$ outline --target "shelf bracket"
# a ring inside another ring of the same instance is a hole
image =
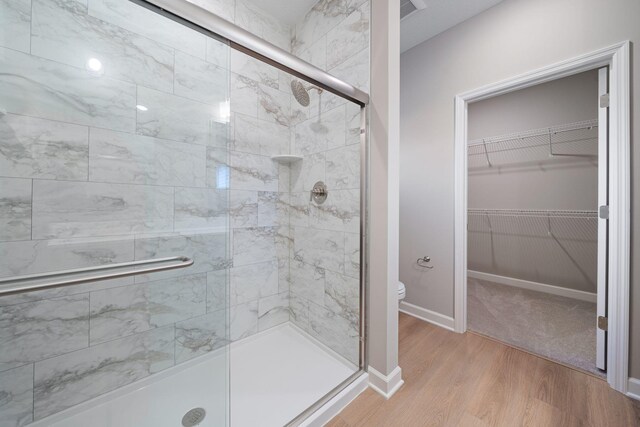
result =
[[[548,139],[549,151],[549,155],[550,157],[554,157],[555,155],[553,152],[552,136],[552,132],[550,128],[548,130]]]
[[[485,216],[488,224],[490,233],[492,233],[493,232],[490,217],[488,212],[485,212]]]
[[[484,151],[487,163],[489,167],[492,167],[492,164],[489,158],[488,152],[485,139],[482,139],[483,143]]]

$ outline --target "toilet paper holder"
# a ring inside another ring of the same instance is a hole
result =
[[[418,265],[418,266],[429,269],[433,269],[434,268],[433,266],[425,265],[431,261],[431,259],[429,256],[425,256],[421,258],[418,258],[416,262]]]

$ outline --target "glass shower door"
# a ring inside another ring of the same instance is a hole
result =
[[[0,2],[0,426],[86,426],[101,427],[181,425],[221,426],[229,424],[229,308],[228,297],[229,239],[229,172],[226,164],[229,136],[229,45],[127,0],[7,0]],[[53,282],[68,285],[37,289]],[[89,280],[112,274],[109,280]],[[60,276],[44,274],[70,270]]]

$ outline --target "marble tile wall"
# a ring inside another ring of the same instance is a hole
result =
[[[301,107],[291,95],[289,88],[292,77],[256,60],[231,51],[231,102],[233,133],[230,160],[231,181],[239,191],[231,191],[231,223],[234,228],[234,268],[249,272],[241,264],[259,260],[261,284],[269,288],[274,265],[262,255],[273,250],[271,235],[276,237],[281,295],[260,299],[258,306],[253,302],[262,290],[256,283],[236,296],[232,279],[231,300],[238,302],[231,314],[237,326],[231,329],[232,339],[247,336],[264,328],[255,321],[274,302],[289,298],[289,320],[352,362],[358,364],[360,189],[360,108],[332,94],[310,91],[311,106]],[[261,14],[254,2],[235,0],[235,8],[222,1],[190,0],[197,4],[285,49],[340,78],[368,92],[369,86],[370,5],[368,0],[320,0],[291,30]],[[288,152],[304,155],[303,161],[267,171],[267,162],[259,157]],[[330,196],[322,206],[309,203],[309,191],[319,179],[329,186]],[[213,148],[208,153],[209,163],[221,164]],[[285,313],[279,308],[277,318],[286,318]],[[261,201],[260,194],[269,198],[270,204]],[[263,222],[268,213],[275,221]]]
[[[294,27],[291,45],[291,52],[341,79],[354,85],[368,92],[369,86],[370,5],[368,0],[319,0],[299,23]]]
[[[0,0],[0,277],[181,254],[195,258],[191,268],[0,298],[0,426],[21,426],[289,320],[357,364],[357,341],[359,254],[359,108],[331,94],[311,92],[311,105],[303,108],[292,99],[289,87],[292,76],[227,48],[224,44],[124,0]],[[202,6],[367,91],[369,76],[369,3],[365,0],[328,0],[319,2],[295,28],[288,28],[246,0],[192,0]],[[325,180],[332,193],[321,207],[308,203],[308,193],[316,180]],[[275,164],[269,156],[291,152],[304,154],[304,161],[289,166]],[[88,71],[86,60],[99,57],[104,69]],[[103,376],[107,359],[120,368]]]
[[[331,94],[311,91],[311,105],[303,113],[304,120],[296,122],[292,130],[292,151],[305,156],[302,161],[292,165],[290,173],[290,229],[291,251],[290,274],[290,318],[292,322],[353,363],[358,365],[359,349],[359,335],[360,201],[360,107]],[[366,0],[320,0],[294,28],[291,45],[292,53],[367,92],[369,88],[370,3]],[[309,201],[309,193],[315,182],[320,180],[328,184],[329,196],[322,206]]]
[[[229,150],[221,150],[213,146],[207,149],[207,182],[230,180],[229,220],[232,233],[231,241],[233,264],[229,271],[230,339],[234,341],[289,321],[289,265],[290,259],[289,206],[289,167],[270,160],[272,155],[291,153],[292,128],[295,124],[307,118],[306,112],[292,105],[289,75],[269,65],[231,49],[229,53],[230,75],[230,133]],[[285,50],[290,51],[293,29],[261,10],[255,2],[240,0],[189,0],[194,3],[243,28]],[[215,43],[206,47],[206,58],[210,62],[209,56],[215,55]]]
[[[271,237],[275,236],[281,295],[268,297],[255,304],[255,297],[261,295],[257,284],[244,290],[246,294],[234,296],[233,279],[231,293],[238,303],[230,314],[237,325],[231,329],[232,339],[248,336],[263,328],[256,320],[271,305],[265,301],[281,301],[289,297],[289,316],[293,322],[352,362],[358,363],[360,180],[360,108],[332,94],[312,91],[310,107],[301,107],[291,95],[289,88],[291,77],[247,56],[231,51],[231,102],[233,134],[229,164],[231,179],[238,191],[231,191],[231,223],[233,228],[234,268],[247,271],[242,265],[253,260],[260,264],[261,283],[268,287],[273,264],[262,255],[273,250]],[[368,0],[320,0],[306,15],[302,21],[289,30],[258,13],[255,3],[237,0],[234,9],[219,1],[192,0],[198,4],[350,83],[369,92],[369,24],[370,6]],[[304,155],[304,161],[268,170],[266,156],[289,152]],[[318,180],[326,181],[331,193],[326,203],[319,206],[309,202],[309,191]],[[208,149],[208,164],[223,165],[214,149]],[[276,318],[286,318],[281,308]],[[290,38],[285,40],[285,31],[290,31]]]
[[[289,171],[270,160],[270,155],[290,152],[291,129],[300,111],[292,110],[287,75],[231,49],[221,43],[126,0],[0,0],[0,277],[177,255],[188,255],[195,260],[193,267],[0,298],[0,426],[22,426],[238,340],[289,320]],[[291,30],[255,7],[240,0],[206,1],[203,5],[289,50]],[[89,70],[87,59],[96,57],[103,65],[101,70]]]
[[[276,68],[231,49],[228,57],[230,73],[230,135],[228,149],[220,149],[213,144],[207,148],[207,182],[229,182],[229,218],[233,264],[229,271],[230,339],[235,341],[289,320],[289,199],[289,168],[271,161],[272,155],[289,153],[291,149],[292,126],[303,118],[300,111],[292,108],[289,76]],[[241,0],[189,0],[194,3],[286,50],[290,50],[292,29],[259,8],[256,2]],[[205,58],[211,63],[211,56],[219,56],[214,42],[206,46]]]

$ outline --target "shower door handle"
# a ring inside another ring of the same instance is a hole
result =
[[[0,296],[24,293],[40,290],[62,287],[91,282],[132,276],[175,269],[190,267],[194,262],[191,258],[184,256],[169,257],[143,260],[89,267],[18,276],[0,279]],[[41,283],[29,283],[37,280],[51,278],[52,280]],[[127,270],[112,272],[105,271],[128,267],[133,267]],[[78,277],[63,277],[75,275],[83,273],[95,273]],[[145,267],[154,264],[160,264],[150,267]]]

